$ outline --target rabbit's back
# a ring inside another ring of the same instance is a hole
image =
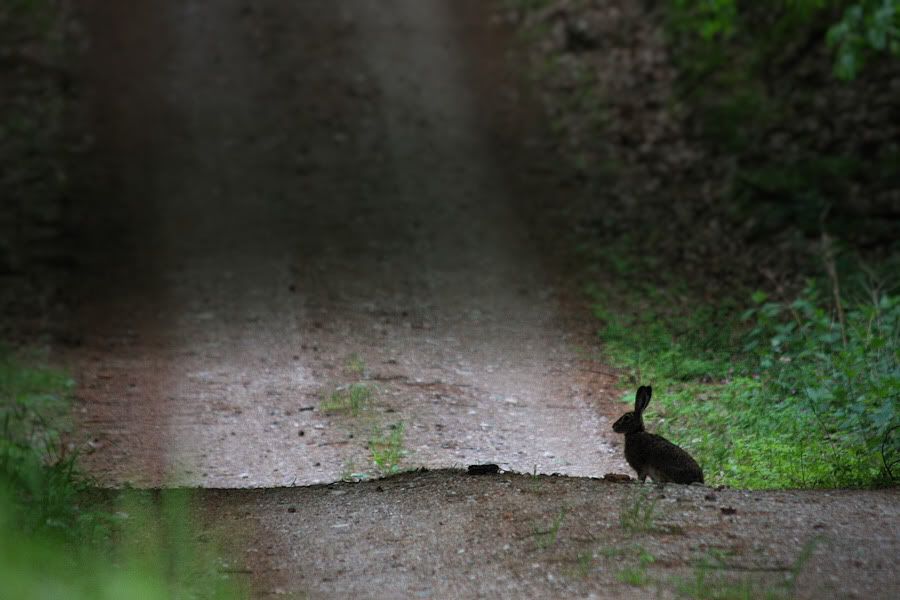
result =
[[[635,470],[642,480],[648,476],[656,482],[669,482],[687,484],[704,481],[702,470],[693,458],[685,451],[661,436],[642,431],[629,434],[625,436],[625,456],[627,461]]]

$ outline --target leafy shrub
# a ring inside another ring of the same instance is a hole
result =
[[[689,450],[703,466],[709,482],[751,488],[864,486],[882,483],[897,477],[896,463],[900,457],[898,400],[900,393],[900,297],[882,292],[854,300],[843,311],[843,326],[836,309],[830,310],[820,287],[812,282],[794,302],[772,302],[762,293],[755,294],[753,307],[744,312],[661,317],[656,304],[641,307],[649,317],[620,320],[608,308],[601,311],[606,323],[601,333],[607,353],[614,363],[625,369],[630,386],[623,400],[633,403],[633,384],[651,382],[659,391],[648,409],[648,425]]]
[[[854,79],[872,54],[883,53],[900,56],[900,0],[863,0],[854,2],[827,0],[771,0],[755,3],[740,3],[736,0],[671,0],[668,5],[669,18],[673,34],[683,37],[695,36],[695,45],[707,50],[706,66],[723,63],[722,43],[743,37],[764,54],[771,54],[773,47],[786,46],[812,25],[815,31],[822,29],[829,45],[835,51],[834,74],[841,79]],[[751,15],[761,14],[777,15],[778,22],[772,23],[762,20],[768,26],[759,28]],[[826,21],[827,26],[823,28],[817,24]]]
[[[828,30],[828,42],[836,51],[836,56],[834,72],[841,79],[854,79],[872,53],[888,53],[895,56],[900,55],[900,0],[864,0],[848,5],[839,21]]]

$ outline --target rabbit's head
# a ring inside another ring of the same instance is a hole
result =
[[[651,399],[652,389],[650,386],[640,386],[637,391],[635,403],[635,409],[626,413],[613,424],[613,430],[618,433],[624,434],[640,432],[644,430],[644,426],[642,418],[642,414]]]

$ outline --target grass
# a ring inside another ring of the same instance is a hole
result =
[[[352,459],[348,459],[344,462],[341,474],[341,481],[348,482],[355,482],[364,481],[370,479],[370,474],[363,472],[357,470],[355,463]]]
[[[380,427],[375,429],[369,442],[369,448],[373,462],[382,475],[389,475],[399,472],[401,462],[406,453],[403,447],[405,426],[400,422],[390,426],[387,433],[383,432]]]
[[[572,571],[572,575],[578,578],[583,579],[587,578],[590,574],[594,565],[594,553],[591,551],[582,551],[576,557],[576,564]]]
[[[672,301],[682,293],[676,286],[655,288],[653,294],[641,289],[595,291],[597,317],[601,320],[606,359],[622,369],[627,387],[622,400],[632,405],[636,384],[651,383],[656,393],[644,418],[649,430],[662,434],[692,453],[704,468],[707,483],[754,489],[772,488],[855,487],[886,484],[896,479],[900,457],[900,413],[896,399],[900,394],[900,297],[873,285],[855,284],[836,298],[837,278],[809,282],[808,286],[790,301],[774,301],[759,291],[745,307],[734,301],[711,308]]]
[[[543,476],[537,473],[537,465],[534,465],[532,473],[528,475],[527,485],[525,489],[529,492],[536,495],[540,495],[546,493]]]
[[[674,591],[679,597],[692,598],[700,600],[748,600],[762,598],[776,600],[790,598],[795,595],[797,581],[818,543],[818,539],[812,539],[804,545],[794,562],[785,568],[753,572],[732,563],[728,552],[713,548],[694,560],[690,575],[686,577],[651,577],[650,569],[657,561],[656,557],[640,545],[604,547],[598,550],[597,554],[613,562],[613,566],[618,568],[615,575],[617,581],[635,587],[645,587],[652,584],[660,592],[664,590]],[[593,553],[582,553],[578,559],[587,565],[581,572],[589,573]]]
[[[656,562],[656,557],[639,545],[623,547],[613,546],[600,549],[598,553],[607,559],[615,560],[617,565],[628,562],[616,572],[616,578],[619,582],[636,587],[644,587],[651,582],[648,571],[649,567]]]
[[[728,554],[714,549],[706,553],[703,557],[696,561],[691,578],[675,580],[675,590],[680,596],[701,600],[753,600],[762,598],[772,600],[780,600],[794,597],[797,579],[810,558],[818,542],[816,538],[805,544],[800,553],[791,566],[778,577],[769,572],[764,578],[745,575],[734,577],[734,569],[728,562]]]
[[[644,587],[649,581],[646,567],[640,565],[638,566],[628,566],[619,571],[616,575],[617,580],[628,585],[636,587]]]
[[[646,568],[630,566],[622,569],[616,575],[616,579],[622,583],[637,587],[643,587],[647,582],[647,577]]]
[[[18,515],[17,520],[24,530],[38,533],[60,529],[63,533],[80,536],[86,535],[86,531],[69,532],[62,524],[81,524],[75,503],[77,496],[84,488],[74,477],[75,458],[60,439],[67,428],[64,418],[68,407],[67,396],[74,382],[64,374],[51,370],[22,365],[5,352],[0,357],[0,481],[4,491],[7,509]]]
[[[345,481],[361,481],[379,475],[384,476],[398,473],[401,469],[400,465],[407,452],[404,447],[405,424],[401,422],[389,425],[385,429],[380,418],[370,408],[375,395],[375,387],[362,381],[338,387],[320,404],[320,410],[324,413],[349,415],[353,417],[365,416],[361,423],[357,423],[356,428],[371,428],[368,445],[371,460],[377,470],[376,474],[357,471],[353,459],[348,459],[344,464],[341,479]],[[347,371],[359,376],[363,375],[366,369],[365,363],[355,354],[348,359],[346,367]]]
[[[617,573],[617,579],[621,582],[636,587],[642,587],[648,584],[650,580],[648,573],[648,568],[657,560],[654,556],[642,548],[638,547],[638,561],[637,565],[628,566]]]
[[[346,371],[350,374],[358,377],[362,377],[366,373],[367,367],[365,362],[358,353],[353,353],[348,358],[345,367]]]
[[[659,515],[659,499],[649,490],[642,486],[636,492],[629,494],[623,502],[620,512],[620,524],[623,529],[631,533],[645,533],[657,531],[657,519]]]
[[[337,386],[320,404],[320,410],[324,413],[341,413],[357,417],[370,406],[376,391],[373,385],[360,381]],[[352,353],[347,358],[344,365],[345,373],[355,379],[363,378],[367,371],[367,365],[358,353]]]
[[[368,407],[374,395],[373,388],[365,383],[355,383],[347,386],[340,387],[333,391],[327,400],[323,401],[320,407],[321,411],[327,413],[343,413],[356,417],[360,415],[364,409]]]
[[[567,507],[561,507],[559,511],[552,520],[548,527],[544,528],[535,527],[533,535],[538,548],[542,550],[554,546],[557,542],[559,533],[567,512]]]
[[[192,526],[194,510],[189,491],[178,490],[155,493],[126,491],[110,495],[91,488],[90,481],[77,469],[77,457],[61,439],[68,426],[67,417],[72,379],[55,370],[33,366],[33,358],[25,362],[7,352],[0,354],[0,478],[0,598],[39,598],[48,597],[116,599],[189,597],[204,598],[236,598],[246,596],[246,590],[229,577],[219,549],[212,539],[201,536]]]

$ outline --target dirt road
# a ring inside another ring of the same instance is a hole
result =
[[[896,491],[819,491],[751,492],[671,485],[662,491],[650,485],[615,484],[593,479],[520,475],[478,476],[442,471],[406,474],[381,481],[271,490],[211,490],[201,496],[212,528],[228,531],[252,530],[234,546],[236,555],[251,566],[258,596],[293,594],[299,597],[424,598],[809,598],[896,598],[899,591],[895,560],[900,550],[900,496]]]
[[[505,56],[484,2],[425,0],[346,2],[85,0],[81,6],[90,44],[76,61],[81,94],[79,117],[93,138],[86,153],[73,158],[73,227],[79,234],[73,292],[78,304],[69,338],[82,341],[66,355],[82,382],[78,394],[79,434],[89,441],[85,465],[103,484],[232,488],[298,486],[378,474],[369,441],[403,423],[402,467],[440,468],[492,461],[513,471],[592,476],[626,471],[606,420],[614,397],[609,376],[595,373],[590,324],[562,300],[571,290],[558,282],[540,239],[548,238],[542,208],[554,203],[553,191],[526,163],[528,132],[509,147],[506,126],[519,108],[512,88],[492,78]],[[581,480],[495,478],[476,481],[445,472],[349,486],[204,493],[211,523],[250,527],[233,550],[250,565],[257,592],[344,596],[352,590],[389,597],[496,594],[542,596],[570,589],[600,595],[640,594],[593,561],[631,488]],[[564,504],[596,516],[586,529],[587,575],[572,577],[570,566],[584,563],[577,553],[558,560],[540,550],[539,569],[529,568],[537,532]],[[870,582],[841,589],[879,591],[891,575],[867,563]],[[358,411],[343,405],[339,392],[353,383],[367,387]],[[885,542],[878,547],[897,554],[896,510]],[[714,546],[680,533],[679,542],[693,552]],[[700,507],[704,490],[673,492]],[[896,495],[887,492],[873,501],[896,508]],[[861,530],[874,533],[880,524],[869,514]],[[858,504],[839,514],[859,517]],[[793,545],[777,569],[795,558]]]
[[[451,10],[447,3],[407,1],[387,3],[167,2],[135,14],[110,2],[93,2],[89,12],[94,44],[84,58],[96,141],[82,178],[85,216],[81,227],[92,243],[80,322],[87,349],[76,356],[85,382],[83,426],[95,439],[90,469],[106,482],[154,485],[171,482],[220,487],[270,486],[334,481],[343,473],[372,471],[367,444],[373,428],[405,423],[405,465],[439,467],[493,461],[507,469],[597,476],[618,466],[607,443],[608,425],[596,405],[611,400],[582,373],[590,367],[578,354],[589,328],[571,328],[525,222],[534,199],[520,197],[491,141],[491,122],[479,115],[486,101],[473,88],[479,57],[464,47],[465,38],[490,35],[482,13]],[[363,417],[327,414],[319,406],[334,387],[365,381],[375,393]]]

